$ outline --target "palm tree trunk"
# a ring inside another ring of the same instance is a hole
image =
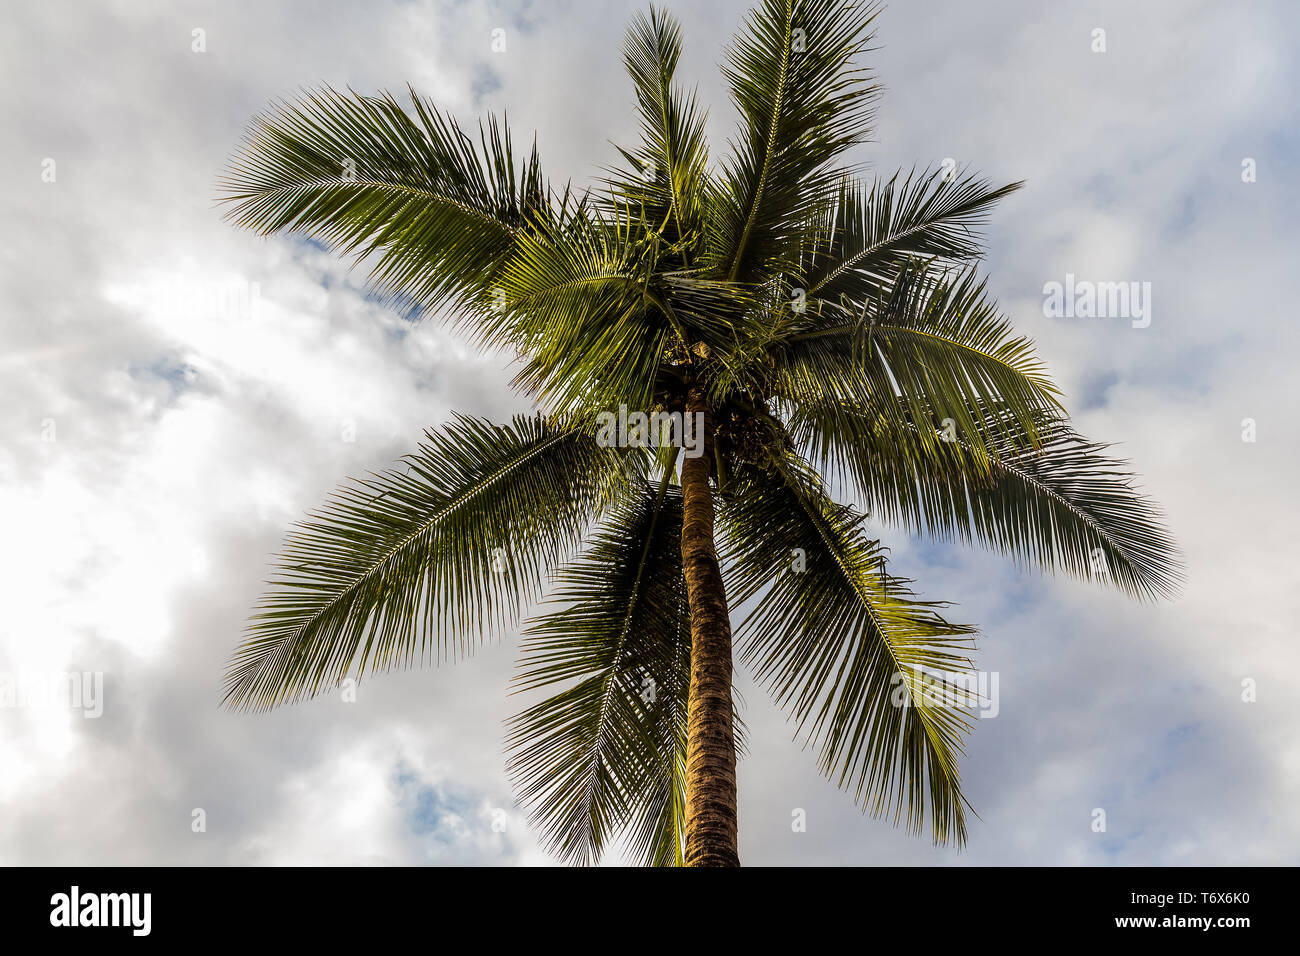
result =
[[[685,862],[687,866],[738,866],[736,784],[732,692],[732,636],[726,597],[714,541],[714,506],[709,481],[713,450],[713,416],[702,388],[691,389],[686,408],[688,416],[703,412],[704,427],[702,455],[683,458],[681,477],[684,502],[682,553],[690,613],[692,642],[687,735],[685,830]]]

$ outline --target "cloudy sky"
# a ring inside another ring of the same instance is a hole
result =
[[[519,139],[536,134],[548,176],[587,182],[637,128],[618,51],[629,0],[481,2],[6,3],[0,33],[0,212],[0,678],[27,689],[67,672],[103,673],[102,716],[29,700],[0,707],[0,864],[548,864],[513,803],[501,743],[514,644],[488,646],[467,664],[368,679],[353,704],[332,696],[263,716],[219,709],[220,675],[285,529],[345,476],[385,467],[454,410],[500,418],[526,406],[508,390],[509,369],[427,322],[413,328],[366,300],[361,274],[303,242],[259,239],[222,223],[213,182],[251,117],[276,97],[323,83],[369,92],[413,85],[465,119],[504,108]],[[1300,618],[1295,294],[1300,14],[1292,3],[901,0],[881,14],[872,66],[886,86],[875,140],[858,156],[880,172],[952,160],[1027,186],[1003,204],[988,232],[991,288],[1022,329],[1035,337],[1084,433],[1119,445],[1164,511],[1187,556],[1188,585],[1177,603],[1146,607],[1074,582],[1019,571],[999,556],[884,537],[925,595],[958,603],[952,617],[981,625],[979,667],[999,674],[1000,710],[972,733],[963,777],[978,815],[961,854],[862,815],[819,772],[762,690],[739,678],[752,744],[739,770],[741,859],[748,864],[1300,864],[1300,652],[1291,622]],[[733,122],[716,67],[745,7],[732,1],[669,5],[686,29],[681,75],[708,101],[716,156]],[[1066,277],[1151,283],[1151,321],[1045,317],[1042,286]],[[791,832],[793,809],[807,812],[807,832]]]

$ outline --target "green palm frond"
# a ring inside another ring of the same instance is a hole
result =
[[[834,203],[828,205],[817,228],[807,233],[808,253],[799,278],[791,283],[804,289],[815,310],[820,299],[835,304],[843,298],[861,302],[892,280],[911,258],[938,258],[953,261],[974,259],[982,253],[979,231],[995,203],[1023,185],[1019,182],[995,188],[986,180],[972,174],[959,175],[941,169],[895,173],[889,180],[876,179],[869,185],[847,177],[841,183]]]
[[[1063,414],[1057,391],[1027,336],[1019,335],[989,296],[973,268],[934,273],[926,263],[917,262],[875,301],[865,303],[856,317],[837,311],[820,318],[818,328],[790,336],[778,354],[775,375],[778,395],[796,405],[812,402],[829,416],[843,403],[867,406],[897,420],[925,421],[932,412],[955,421],[958,431],[982,453],[989,434],[1035,442],[1040,421]],[[1005,413],[994,417],[981,417],[982,410],[997,407]],[[922,432],[918,439],[931,445],[937,438]]]
[[[681,559],[682,498],[677,490],[645,488],[635,497],[623,503],[599,530],[590,548],[562,574],[552,601],[568,606],[536,617],[526,631],[516,685],[520,692],[569,683],[564,690],[526,709],[512,720],[508,743],[513,752],[510,767],[522,800],[550,850],[568,862],[595,863],[614,835],[630,829],[632,852],[640,861],[660,865],[681,865],[686,713],[690,663],[690,626]]]
[[[827,498],[816,475],[793,457],[769,471],[743,470],[722,512],[727,539],[728,592],[736,606],[753,599],[755,603],[736,631],[740,656],[791,715],[805,739],[819,749],[821,770],[841,787],[852,788],[861,807],[875,815],[889,815],[918,832],[928,820],[935,842],[965,841],[965,811],[957,760],[969,721],[967,712],[920,690],[919,674],[944,675],[970,671],[973,628],[948,622],[938,611],[945,605],[916,599],[905,580],[888,573],[883,550],[861,532],[859,515]]]
[[[705,115],[699,107],[694,92],[686,93],[672,83],[681,50],[681,28],[672,16],[652,6],[648,15],[635,13],[624,41],[624,62],[633,81],[642,129],[642,143],[634,150],[620,150],[633,169],[631,173],[616,173],[610,182],[616,197],[637,206],[649,224],[661,232],[667,245],[677,247],[674,257],[682,267],[692,267],[695,257],[691,252],[702,239],[702,219],[708,175],[708,151],[705,136]]]
[[[369,280],[385,301],[413,313],[477,296],[531,220],[548,218],[548,198],[535,147],[521,163],[516,161],[508,130],[492,116],[476,142],[430,102],[411,91],[410,113],[390,95],[369,96],[323,88],[257,117],[221,184],[230,220],[265,235],[284,231],[312,238],[359,259],[376,256]]]
[[[557,413],[606,408],[625,402],[631,409],[648,407],[663,350],[674,325],[671,307],[651,284],[655,254],[653,243],[638,243],[636,226],[625,207],[620,218],[611,220],[598,213],[579,212],[556,226],[522,237],[499,275],[493,295],[499,297],[494,315],[486,321],[493,341],[513,346],[526,357],[515,383],[543,400]]]
[[[624,472],[617,451],[598,446],[590,436],[539,417],[517,417],[509,427],[460,416],[437,432],[426,432],[426,441],[396,469],[341,487],[326,506],[291,534],[246,637],[233,656],[226,678],[226,703],[259,710],[312,696],[350,674],[457,656],[472,648],[466,637],[508,627],[520,607],[535,595],[544,577],[577,546],[588,523],[617,491]]]
[[[1135,479],[1124,462],[1106,455],[1107,446],[1085,440],[1062,419],[1044,419],[1032,443],[1025,434],[1008,440],[997,436],[1016,427],[1013,416],[984,411],[972,417],[985,421],[1001,416],[1005,426],[979,444],[968,441],[951,419],[948,425],[936,414],[917,422],[873,413],[865,409],[840,406],[824,414],[812,405],[800,409],[791,425],[797,443],[828,473],[848,477],[874,517],[940,539],[974,542],[1011,555],[1021,563],[1050,571],[1059,569],[1083,579],[1114,587],[1142,599],[1173,598],[1181,583],[1180,553],[1154,505],[1134,488]]]
[[[865,70],[853,66],[853,58],[865,50],[872,37],[868,29],[879,9],[876,4],[846,3],[841,0],[764,0],[750,14],[728,53],[724,72],[742,119],[740,135],[722,169],[709,230],[711,257],[731,280],[753,281],[783,271],[780,264],[794,259],[802,234],[798,228],[831,193],[839,175],[833,165],[850,146],[865,140],[877,89]]]
[[[683,273],[665,273],[658,277],[688,345],[706,345],[713,360],[733,353],[751,338],[761,333],[765,316],[761,304],[762,289],[752,286]]]
[[[800,232],[804,246],[796,270],[769,283],[766,289],[766,319],[738,339],[737,348],[728,358],[728,376],[719,386],[732,388],[762,372],[772,352],[793,336],[839,326],[872,303],[879,303],[900,280],[911,281],[918,262],[960,262],[981,256],[980,231],[993,204],[1020,186],[1020,182],[997,188],[975,175],[949,175],[946,170],[913,172],[904,177],[900,171],[888,180],[875,180],[869,185],[847,175],[841,179],[834,200],[825,204]]]

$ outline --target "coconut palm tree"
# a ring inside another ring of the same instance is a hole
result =
[[[735,655],[787,711],[829,777],[869,812],[958,845],[967,834],[958,760],[972,700],[933,690],[972,671],[973,628],[952,622],[893,571],[866,518],[937,538],[976,543],[1050,572],[1061,570],[1147,600],[1172,595],[1179,581],[1173,543],[1121,464],[1074,432],[1029,339],[1017,334],[978,278],[979,230],[992,206],[1020,184],[997,187],[967,171],[925,170],[869,178],[844,159],[867,136],[879,87],[856,62],[870,41],[877,8],[828,0],[761,0],[729,48],[723,72],[742,119],[724,160],[711,163],[696,95],[674,84],[681,30],[657,9],[633,19],[623,48],[643,135],[590,189],[553,188],[542,175],[536,148],[517,155],[505,124],[490,116],[473,137],[428,100],[319,89],[256,118],[223,183],[232,220],[259,233],[304,235],[369,263],[373,291],[410,318],[434,313],[482,346],[516,356],[518,385],[537,410],[503,425],[461,416],[434,430],[394,469],[346,484],[294,531],[227,675],[227,704],[257,710],[313,696],[352,675],[465,656],[483,636],[514,631],[527,608],[516,691],[539,692],[508,729],[509,764],[520,798],[549,849],[569,862],[592,862],[619,837],[637,860],[660,865],[737,865],[736,745],[731,608],[742,608]],[[655,413],[655,427],[608,428],[614,414]]]

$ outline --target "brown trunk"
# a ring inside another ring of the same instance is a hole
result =
[[[726,597],[714,542],[714,506],[709,482],[713,450],[713,413],[701,389],[691,389],[686,414],[704,413],[703,455],[683,458],[681,479],[684,501],[682,552],[690,612],[692,645],[688,709],[685,826],[685,862],[687,866],[738,866],[736,784],[732,692],[732,636]]]

